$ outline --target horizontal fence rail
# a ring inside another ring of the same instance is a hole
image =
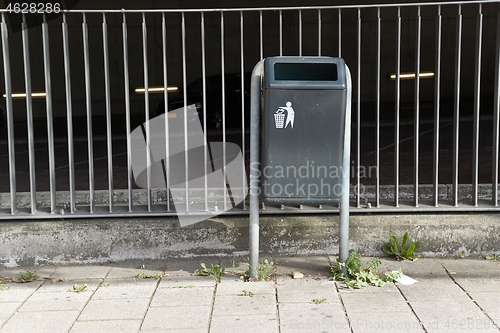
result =
[[[136,216],[177,216],[183,226],[220,214],[247,214],[249,151],[250,74],[255,63],[269,56],[327,56],[344,58],[351,71],[353,80],[351,179],[351,212],[383,212],[498,211],[500,120],[500,1],[450,1],[394,4],[298,7],[209,9],[61,10],[58,15],[19,13],[0,9],[2,79],[0,85],[0,219],[42,219],[62,215],[69,217]],[[262,214],[338,212],[338,207],[330,206],[262,206]],[[314,161],[305,161],[303,172],[314,172]]]

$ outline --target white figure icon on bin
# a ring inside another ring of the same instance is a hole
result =
[[[171,197],[181,226],[187,226],[221,214],[225,211],[223,201],[227,201],[227,211],[242,202],[245,196],[235,196],[235,189],[248,188],[247,183],[243,184],[242,175],[246,175],[240,147],[232,142],[212,142],[205,144],[204,135],[195,105],[188,105],[185,112],[184,107],[168,112],[168,145],[165,133],[166,123],[165,114],[155,117],[149,121],[150,152],[150,165],[147,164],[147,122],[133,130],[130,135],[132,148],[132,169],[135,182],[141,188],[148,189],[148,168],[150,177],[149,188],[154,189],[164,189],[169,188]],[[208,212],[205,208],[205,185],[208,190]],[[184,132],[184,114],[187,114],[187,133]],[[226,163],[224,167],[224,152]]]
[[[292,129],[294,125],[295,112],[293,108],[292,107],[292,103],[288,101],[284,107],[279,107],[275,114],[274,115],[276,128],[280,128],[280,129],[288,127],[289,124]],[[285,124],[285,120],[286,118],[286,122]]]

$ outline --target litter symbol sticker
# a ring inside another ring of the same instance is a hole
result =
[[[274,115],[276,128],[280,129],[288,127],[289,124],[291,128],[293,128],[294,122],[295,111],[292,107],[292,103],[288,101],[284,107],[279,107],[278,109]],[[286,119],[286,124],[285,121],[285,117]]]

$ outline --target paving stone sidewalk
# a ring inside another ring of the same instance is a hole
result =
[[[240,282],[238,275],[225,275],[219,284],[211,277],[194,276],[192,272],[204,261],[209,265],[221,262],[221,258],[162,260],[98,265],[44,267],[20,267],[13,269],[0,269],[0,276],[11,277],[26,269],[37,273],[41,279],[28,283],[7,283],[8,290],[0,290],[0,332],[179,332],[183,333],[200,332],[222,333],[241,332],[275,333],[302,332],[349,332],[353,333],[376,332],[500,332],[500,263],[478,259],[423,259],[413,262],[399,262],[383,258],[379,271],[402,268],[403,273],[419,281],[412,285],[387,284],[382,288],[372,287],[351,291],[342,284],[329,279],[331,257],[280,257],[273,259],[277,267],[275,280],[265,282]],[[165,271],[166,275],[160,279],[134,277],[141,273],[146,275]],[[292,269],[305,273],[304,279],[291,279]],[[88,288],[80,294],[72,291],[74,285],[84,285]],[[225,258],[222,263],[230,272],[233,265]]]

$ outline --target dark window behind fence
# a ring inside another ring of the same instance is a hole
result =
[[[224,213],[245,214],[248,189],[250,72],[259,59],[271,56],[327,56],[344,58],[353,76],[351,192],[352,212],[377,212],[498,211],[500,63],[500,1],[457,1],[453,2],[341,6],[181,10],[63,10],[58,17],[41,14],[13,14],[1,10],[1,60],[2,64],[0,130],[0,219],[49,218],[62,213],[65,217],[175,215],[209,216]],[[338,211],[337,207],[265,207],[263,213],[314,213]],[[221,177],[208,176],[220,170]]]

